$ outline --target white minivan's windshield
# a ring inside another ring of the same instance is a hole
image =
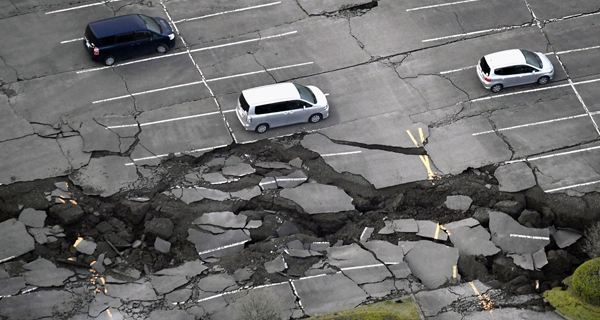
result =
[[[541,69],[542,67],[542,62],[538,55],[530,51],[522,49],[520,49],[520,50],[524,56],[527,64],[532,65],[536,67]]]
[[[294,84],[297,89],[299,92],[301,99],[309,102],[314,104],[315,102],[316,104],[316,98],[312,91],[308,88],[304,86],[298,84]]]

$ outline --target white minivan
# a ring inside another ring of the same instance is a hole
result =
[[[293,83],[279,83],[277,84],[269,85],[243,90],[239,97],[236,112],[238,118],[243,127],[247,130],[253,130],[259,133],[264,133],[270,128],[306,122],[316,123],[329,116],[329,106],[325,95],[321,90],[314,86],[305,86]]]

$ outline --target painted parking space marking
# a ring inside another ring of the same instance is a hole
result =
[[[428,180],[432,180],[436,178],[437,174],[432,170],[431,165],[430,159],[428,155],[419,155],[419,158],[423,164],[427,172],[428,178]],[[418,142],[410,130],[407,129],[406,131],[408,135],[414,144],[416,148],[420,148],[424,146],[423,144],[425,140],[424,135],[422,128],[419,127],[418,130],[420,140],[420,143]],[[438,231],[436,228],[436,235]],[[438,223],[438,227],[439,229],[439,225]]]
[[[550,193],[564,190],[571,189],[579,187],[589,186],[591,185],[600,184],[600,180],[595,180],[597,181],[594,181],[582,183],[571,185],[555,188],[547,190],[544,190],[545,192]]]
[[[589,116],[586,114],[579,114],[577,115],[569,116],[558,118],[547,120],[535,122],[512,126],[498,129],[494,130],[490,130],[473,133],[472,136],[476,136],[481,135],[513,130],[523,128],[541,125],[553,123],[563,121],[581,118]],[[599,115],[600,111],[596,111],[594,112],[590,112],[591,115]]]
[[[472,65],[474,66],[471,66],[455,69],[444,71],[439,72],[440,75],[450,74],[451,73],[460,72],[465,70],[474,69],[476,68],[476,65]]]
[[[275,1],[277,2],[273,2],[257,5],[251,6],[235,9],[219,12],[205,15],[191,18],[182,19],[174,21],[172,22],[176,24],[186,22],[203,19],[218,16],[227,14],[241,12],[256,9],[278,5],[282,3],[282,1]]]
[[[44,13],[47,15],[53,14],[70,11],[89,7],[102,5],[107,4],[113,2],[124,1],[122,0],[105,0],[107,1],[102,1],[83,5],[72,7],[57,10],[51,11]]]
[[[211,112],[207,113],[199,114],[192,115],[166,119],[154,121],[142,123],[129,124],[121,125],[110,126],[104,127],[107,129],[117,129],[121,128],[140,127],[171,122],[191,119],[219,114],[219,113],[220,112],[216,111],[215,112]]]
[[[538,156],[522,158],[522,159],[511,160],[503,162],[506,164],[509,164],[521,162],[528,162],[557,157],[574,154],[593,151],[600,150],[600,145],[598,146],[590,147],[561,152]]]
[[[457,1],[453,2],[430,5],[406,9],[407,12],[423,10],[436,8],[448,6],[462,4],[466,3],[477,2],[481,0],[463,0],[461,1]]]
[[[363,152],[360,150],[356,150],[358,151],[341,152],[335,153],[321,154],[321,157],[327,157],[342,156],[346,155],[359,154]]]
[[[229,145],[218,145],[220,146],[209,147],[197,149],[192,150],[183,152],[178,152],[158,155],[132,159],[133,162],[125,163],[125,166],[129,166],[134,165],[137,163],[135,162],[140,162],[148,160],[153,160],[167,157],[172,154],[172,155],[177,156],[196,153],[210,151],[228,146]]]
[[[79,38],[78,38],[66,40],[61,41],[60,44],[64,44],[85,40],[83,39],[85,38],[81,37]]]
[[[548,237],[540,236],[536,236],[517,234],[510,234],[509,237],[512,238],[517,238],[535,240],[541,240],[548,241],[551,239]]]
[[[98,100],[92,102],[92,104],[96,104],[129,98],[142,95],[170,90],[180,88],[197,85],[204,84],[210,82],[218,81],[228,79],[264,73],[280,70],[303,66],[310,65],[315,62],[306,62],[302,63],[284,66],[269,68],[261,70],[215,78],[196,81],[175,85],[160,88],[137,92],[132,93],[115,97]]]
[[[216,248],[210,249],[203,251],[197,253],[200,255],[201,255],[218,251],[243,245],[250,240],[245,240],[238,242],[222,246]]]
[[[499,32],[530,26],[527,24],[523,25],[517,26],[510,26],[495,28],[486,29],[464,33],[450,35],[434,38],[426,39],[422,40],[423,43],[432,42],[443,40],[453,39],[458,38],[465,37],[482,34],[489,33]]]
[[[250,39],[243,40],[211,46],[192,49],[189,50],[190,53],[200,52],[204,51],[217,49],[232,46],[248,43],[257,42],[265,40],[274,39],[296,34],[298,31],[294,30],[288,32],[267,36],[262,36]],[[80,70],[76,72],[78,74],[96,71],[124,66],[134,64],[176,56],[188,54],[188,51],[181,51],[147,58],[139,59],[134,60],[113,65],[114,66],[106,66]]]

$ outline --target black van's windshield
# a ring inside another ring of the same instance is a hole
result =
[[[239,99],[239,103],[241,107],[244,111],[248,112],[249,108],[249,106],[243,94],[240,94]]]
[[[485,58],[486,57],[482,57],[480,61],[480,66],[484,74],[489,76],[490,72],[490,68]]]
[[[153,19],[147,16],[141,15],[140,16],[144,21],[147,28],[152,31],[156,33],[161,34],[161,30],[159,24]]]
[[[316,104],[316,98],[313,93],[310,89],[304,86],[298,84],[294,84],[297,89],[299,92],[301,99],[309,102],[314,104],[315,102]]]

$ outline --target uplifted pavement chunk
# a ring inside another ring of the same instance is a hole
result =
[[[75,184],[83,188],[84,193],[91,195],[98,195],[103,197],[107,197],[126,189],[138,179],[137,171],[134,165],[125,165],[131,162],[130,158],[115,156],[108,156],[99,158],[92,158],[87,166],[86,166],[69,176]]]
[[[288,199],[298,204],[306,212],[310,214],[327,213],[331,213],[354,210],[356,210],[352,203],[353,199],[349,196],[341,189],[335,186],[313,183],[309,183],[290,189],[285,189],[280,192],[280,196]]]
[[[106,294],[109,296],[119,298],[125,301],[134,301],[138,300],[147,301],[152,301],[157,299],[157,296],[150,282],[140,282],[142,283],[135,282],[137,283],[115,284],[110,283],[106,285]]]
[[[402,248],[386,241],[378,240],[372,240],[365,243],[364,242],[364,246],[375,255],[377,259],[385,263],[399,263],[403,261],[404,256]]]
[[[224,167],[222,170],[222,174],[225,176],[233,176],[240,177],[245,176],[251,174],[255,172],[255,170],[251,165],[244,163],[240,163],[238,164]]]
[[[150,313],[150,314],[147,320],[194,320],[195,318],[191,315],[184,311],[180,310],[155,310]]]
[[[460,255],[471,255],[478,256],[476,255],[490,256],[495,254],[500,251],[490,239],[490,234],[486,229],[479,225],[474,227],[462,226],[452,228],[448,231],[450,239],[453,244],[459,251]]]
[[[459,253],[458,249],[435,243],[431,241],[422,241],[415,242],[413,247],[406,254],[405,258],[413,274],[420,279],[423,284],[430,289],[435,289],[447,283],[451,283],[456,281],[457,272],[456,271]]]
[[[331,275],[298,280],[294,280],[293,283],[300,298],[305,311],[308,316],[339,311],[355,307],[367,299],[366,293],[353,281],[342,274]]]
[[[499,183],[499,191],[506,192],[517,192],[528,189],[536,185],[536,180],[532,170],[525,162],[519,162],[510,164],[503,165],[497,168],[494,174]]]
[[[287,263],[282,255],[279,255],[279,256],[272,260],[264,263],[265,270],[269,273],[276,273],[285,271],[288,267]]]
[[[182,201],[188,204],[206,199],[217,201],[223,201],[231,198],[229,193],[214,189],[210,189],[202,187],[193,187],[191,188],[175,188],[169,191],[163,192],[164,194],[178,198]]]
[[[162,295],[170,292],[181,286],[185,285],[189,281],[187,277],[183,275],[174,275],[170,276],[150,276],[150,281],[155,291],[160,295]]]
[[[240,250],[243,248],[243,244],[251,240],[250,236],[245,231],[240,229],[228,230],[223,233],[215,235],[190,228],[188,231],[188,235],[187,240],[194,244],[200,256],[203,257],[217,256],[218,257],[229,253],[233,250]]]
[[[448,239],[448,235],[446,233],[442,228],[440,224],[432,221],[424,220],[418,220],[417,223],[419,230],[417,234],[419,236],[436,240],[445,241]]]
[[[551,233],[554,240],[558,247],[562,249],[568,247],[576,242],[582,237],[581,234],[573,230],[567,229],[551,229]]]
[[[203,263],[198,260],[188,261],[177,267],[160,270],[154,274],[163,275],[184,275],[188,277],[193,277],[200,274],[209,267],[204,266]]]
[[[465,303],[472,302],[473,305],[479,305],[479,293],[484,293],[491,288],[477,280],[468,283],[465,283],[455,286],[428,291],[423,290],[415,294],[415,298],[421,308],[425,317],[433,317],[445,309],[452,309],[451,305],[457,301],[462,301]],[[442,318],[445,319],[457,319],[455,318]]]
[[[550,231],[546,228],[541,229],[524,227],[507,214],[500,212],[494,211],[490,213],[489,229],[492,235],[492,241],[505,252],[509,253],[526,254],[531,254],[543,248],[550,243]]]
[[[200,217],[194,220],[191,224],[202,225],[210,225],[217,226],[222,228],[235,229],[240,229],[245,227],[247,219],[247,216],[243,214],[239,214],[237,215],[232,212],[228,211],[221,212],[213,212],[205,213]]]
[[[34,239],[27,231],[23,223],[14,219],[9,219],[0,223],[0,246],[0,261],[8,260],[26,253],[34,249]]]
[[[384,221],[385,226],[377,233],[382,234],[391,234],[396,232],[415,233],[419,232],[419,228],[415,219],[397,219],[392,221],[388,220]]]
[[[27,271],[23,273],[26,283],[34,286],[43,287],[62,286],[64,281],[75,274],[70,270],[62,268],[58,268],[51,262],[43,258],[39,258],[23,267],[30,271]]]
[[[41,210],[36,210],[32,208],[25,208],[20,214],[18,219],[24,224],[29,227],[41,228],[44,227],[45,220],[47,216],[46,212]]]
[[[363,266],[367,265],[380,264],[380,262],[369,252],[365,250],[355,243],[353,244],[327,248],[327,261],[332,265],[337,267],[341,269],[347,267]]]
[[[463,212],[468,210],[470,207],[473,201],[470,197],[462,195],[455,195],[451,196],[447,196],[446,200],[444,204],[448,209],[459,211]]]
[[[5,296],[14,295],[18,293],[21,289],[25,288],[26,284],[24,278],[22,277],[11,277],[13,278],[0,279],[0,296]]]

